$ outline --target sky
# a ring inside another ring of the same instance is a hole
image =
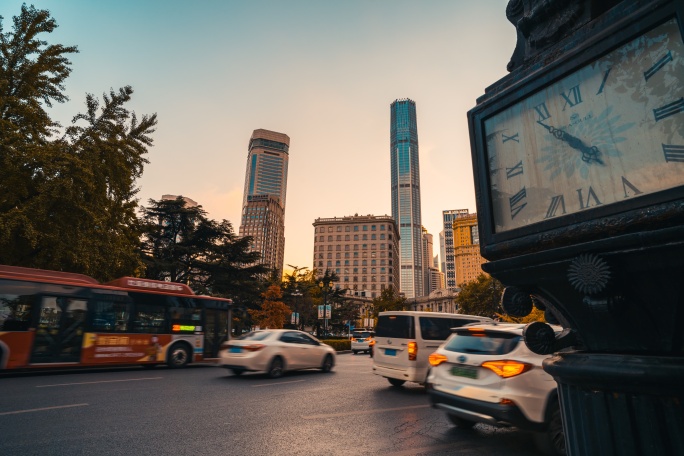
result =
[[[197,201],[214,221],[229,220],[237,233],[239,227],[249,139],[254,129],[264,128],[290,136],[289,168],[285,222],[285,265],[313,268],[314,219],[355,215],[391,215],[390,170],[390,104],[397,99],[409,98],[416,102],[419,140],[422,225],[434,236],[435,256],[438,252],[442,210],[465,209],[476,213],[467,113],[486,88],[507,74],[506,67],[515,46],[515,28],[505,17],[506,0],[204,0],[200,1],[162,0],[37,0],[26,4],[50,11],[59,28],[42,38],[52,44],[76,45],[80,53],[70,55],[72,73],[65,85],[70,101],[49,109],[52,118],[68,126],[73,116],[85,110],[85,94],[98,95],[129,85],[135,90],[129,108],[139,116],[157,113],[158,124],[143,175],[137,182],[141,206],[166,194],[182,195]],[[0,5],[4,33],[12,31],[12,17],[18,15],[23,1],[3,0]]]

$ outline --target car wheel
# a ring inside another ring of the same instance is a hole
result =
[[[355,356],[358,352],[359,351],[354,350],[352,351]]]
[[[284,366],[283,361],[281,357],[275,357],[272,362],[270,366],[268,372],[269,377],[274,378],[278,378],[282,376],[284,371]]]
[[[323,363],[321,367],[321,371],[324,373],[329,373],[332,369],[333,365],[334,365],[332,356],[330,354],[326,355],[323,361]]]
[[[405,382],[406,381],[392,378],[388,378],[389,383],[393,386],[398,387],[402,386]]]
[[[171,347],[168,353],[168,357],[167,362],[168,366],[172,368],[181,368],[186,366],[190,361],[190,352],[186,345],[178,343]]]
[[[456,426],[463,429],[470,429],[477,423],[472,421],[461,418],[455,415],[450,414],[446,414],[450,422]]]
[[[245,371],[244,369],[231,369],[232,373],[236,376],[238,376],[242,375]]]
[[[535,439],[538,448],[545,454],[555,456],[561,456],[566,454],[565,440],[560,407],[558,400],[554,399],[550,405],[547,414],[548,419],[546,432],[537,434]]]

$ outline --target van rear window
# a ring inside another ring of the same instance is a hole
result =
[[[376,337],[387,337],[394,338],[411,339],[415,337],[414,332],[414,317],[406,315],[382,315],[378,317],[378,323],[376,329]]]

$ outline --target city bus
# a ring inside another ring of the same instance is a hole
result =
[[[0,369],[15,369],[83,366],[142,365],[149,368],[163,363],[174,368],[184,367],[191,362],[209,361],[218,357],[219,346],[229,337],[232,303],[230,299],[197,295],[185,284],[129,277],[123,277],[108,283],[101,283],[89,276],[64,272],[0,265]]]

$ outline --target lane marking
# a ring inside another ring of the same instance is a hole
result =
[[[252,385],[252,387],[262,387],[269,386],[286,384],[293,383],[304,382],[304,380],[295,380],[293,381],[288,381],[284,382],[272,383],[256,385]]]
[[[120,382],[141,381],[150,380],[156,380],[164,378],[162,377],[152,377],[150,378],[127,379],[117,380],[98,381],[92,382],[66,383],[62,384],[38,385],[35,387],[38,388],[48,387],[67,386],[81,385],[92,384],[111,383]]]
[[[393,411],[399,411],[416,409],[425,408],[429,408],[432,406],[428,404],[424,405],[420,405],[401,407],[393,408],[377,409],[361,411],[354,411],[337,413],[325,414],[302,416],[302,418],[307,419],[319,419],[339,417],[349,416],[364,415],[377,413],[381,413]]]
[[[0,412],[0,416],[16,414],[35,412],[67,408],[87,406],[90,404],[84,403],[81,404],[76,404],[60,406],[47,407],[43,408],[32,409],[22,410],[7,412]]]

